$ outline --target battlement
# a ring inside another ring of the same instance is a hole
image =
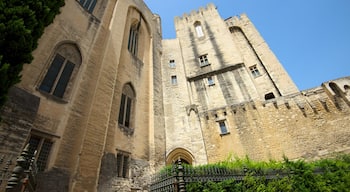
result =
[[[235,27],[244,26],[245,23],[251,22],[248,16],[244,13],[242,13],[242,14],[230,17],[224,20],[227,26],[227,27],[231,28],[229,27]]]
[[[174,22],[175,20],[175,25],[177,25],[181,23],[192,23],[206,15],[218,14],[216,6],[214,4],[210,3],[205,7],[201,7],[197,10],[193,10],[189,13],[184,13],[180,18],[179,16],[175,17]]]
[[[301,113],[305,117],[307,117],[323,113],[337,113],[340,111],[346,112],[350,112],[350,90],[349,92],[350,77],[345,77],[323,83],[322,86],[317,87],[281,97],[276,98],[265,101],[253,101],[253,100],[235,104],[228,106],[224,106],[204,111],[198,110],[200,115],[204,119],[209,120],[211,119],[216,120],[222,118],[227,115],[230,114],[234,115],[241,112],[246,112],[258,110],[269,110],[272,108],[276,110],[294,110],[295,113]]]

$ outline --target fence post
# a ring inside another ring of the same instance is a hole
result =
[[[179,188],[179,192],[186,192],[186,190],[184,178],[183,175],[184,177],[184,173],[182,163],[180,158],[179,157],[178,164],[178,168],[177,166],[178,172],[178,176]]]
[[[16,161],[17,163],[12,172],[12,174],[7,183],[6,190],[6,192],[17,191],[21,187],[20,185],[22,182],[24,172],[28,165],[29,147],[29,145],[28,144],[17,159]]]

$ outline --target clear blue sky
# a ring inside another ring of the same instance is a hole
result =
[[[150,9],[161,16],[162,22],[163,38],[167,39],[171,38],[175,38],[174,19],[175,16],[181,16],[185,13],[190,13],[191,10],[198,10],[199,7],[204,7],[211,2],[216,5],[220,14],[223,19],[243,13],[246,13],[253,23],[287,71],[300,90],[311,88],[318,86],[323,82],[346,76],[350,76],[350,0],[241,0],[153,0],[144,0]]]

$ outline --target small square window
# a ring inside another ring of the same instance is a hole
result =
[[[208,81],[208,85],[211,86],[215,85],[215,83],[213,77],[209,77],[207,79]]]
[[[173,75],[175,76],[171,76],[171,81],[172,85],[177,85],[177,76]]]
[[[257,65],[255,65],[248,68],[250,69],[250,70],[253,76],[253,77],[257,77],[261,75],[257,67]]]
[[[199,58],[200,66],[203,67],[208,65],[211,63],[209,63],[207,54],[199,56]]]
[[[169,67],[173,68],[177,67],[176,66],[175,60],[170,60],[169,63]]]

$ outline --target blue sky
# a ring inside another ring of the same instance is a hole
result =
[[[210,2],[216,5],[220,14],[223,19],[243,13],[245,12],[278,58],[300,90],[311,88],[318,86],[323,82],[346,76],[350,76],[350,0],[240,0],[148,0],[144,0],[150,9],[161,16],[162,22],[163,38],[170,39],[175,37],[175,32],[173,20],[175,16],[180,16],[184,13],[190,13],[191,10],[196,10],[200,7],[204,7]]]

